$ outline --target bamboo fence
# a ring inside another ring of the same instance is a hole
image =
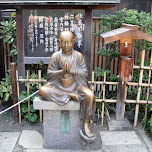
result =
[[[144,66],[143,63],[139,66],[135,65],[132,67],[135,69],[139,69],[140,71],[140,78],[138,83],[136,82],[128,82],[126,87],[125,94],[124,109],[123,118],[124,116],[126,103],[135,103],[136,105],[135,118],[134,122],[134,126],[138,125],[137,124],[139,108],[139,104],[146,104],[145,113],[145,119],[147,116],[147,108],[148,104],[152,104],[152,101],[149,101],[150,87],[151,89],[152,85],[150,82],[151,78],[152,60],[152,54],[151,57],[150,54],[150,50],[145,53],[138,51],[135,46],[137,42],[137,40],[133,40],[132,51],[132,56],[134,59],[134,64],[136,60],[140,59],[142,54],[143,60],[148,61],[149,57],[150,56],[150,61],[150,66]],[[106,64],[110,64],[110,71],[111,71],[110,75],[115,74],[113,75],[118,75],[118,59],[116,58],[112,59],[112,62],[108,59],[106,62],[106,57],[102,56],[98,56],[97,52],[98,50],[99,49],[103,47],[102,41],[100,37],[92,36],[92,51],[91,56],[92,54],[91,63],[91,71],[94,71],[96,67],[100,67],[100,68],[105,70],[105,66]],[[94,92],[98,92],[99,97],[102,97],[102,99],[96,99],[96,102],[101,102],[102,104],[101,124],[103,125],[105,103],[116,103],[117,99],[106,99],[105,95],[105,91],[107,91],[104,86],[108,85],[111,90],[116,90],[117,87],[113,87],[113,85],[118,85],[118,82],[110,82],[105,80],[109,77],[104,74],[104,78],[100,77],[97,79],[94,78],[94,72],[92,72],[92,80],[88,82],[90,84],[91,88]],[[30,82],[33,82],[38,83],[38,88],[40,88],[42,83],[42,82],[46,82],[46,80],[41,78],[41,70],[39,70],[38,77],[38,79],[29,79],[30,74],[29,70],[27,70],[27,78],[25,79],[19,79],[18,75],[18,71],[16,72],[17,78],[17,83],[18,97],[19,95],[19,90],[20,92],[19,86],[19,82],[25,82],[27,85],[27,94],[30,90]],[[7,44],[3,44],[4,52],[4,58],[5,72],[7,72],[7,70],[10,70],[10,62],[14,60],[9,56],[8,55],[10,51],[11,46]],[[128,87],[138,87],[137,99],[135,100],[128,100],[127,97],[127,93]],[[102,28],[99,24],[100,19],[93,19],[93,31],[96,32]],[[147,87],[147,93],[146,100],[140,100],[141,85],[143,87]],[[144,82],[142,81],[143,77],[143,70],[148,70],[149,73],[148,82]],[[19,110],[19,122],[21,122],[21,109],[19,104],[18,108]],[[26,69],[32,69],[33,65],[26,65]],[[40,111],[40,121],[42,121],[42,111]],[[37,65],[37,69],[41,69],[41,65]],[[30,106],[30,99],[28,102],[28,109]],[[30,112],[29,108],[27,112]],[[119,42],[117,42],[118,44],[119,46]]]
[[[139,109],[139,105],[142,104],[146,104],[145,113],[145,118],[147,115],[147,108],[148,104],[152,104],[152,101],[149,101],[149,96],[150,92],[149,91],[150,87],[152,87],[152,84],[150,84],[152,65],[152,54],[151,52],[150,62],[150,66],[144,66],[145,50],[142,50],[141,63],[141,65],[139,66],[134,66],[134,69],[140,69],[140,74],[139,81],[137,82],[127,82],[126,85],[127,83],[125,90],[125,95],[123,111],[123,119],[124,117],[125,111],[125,107],[126,103],[136,104],[135,115],[134,123],[134,127],[138,126],[137,125]],[[98,102],[102,103],[101,124],[102,125],[103,125],[104,117],[104,113],[105,103],[115,103],[118,101],[115,99],[106,99],[105,93],[106,91],[106,85],[118,85],[118,82],[112,82],[106,81],[106,72],[104,72],[104,77],[103,81],[95,81],[94,76],[94,72],[92,72],[92,80],[87,82],[90,84],[90,88],[92,91],[96,91],[95,85],[102,85],[101,92],[100,92],[102,95],[102,99],[96,99],[96,102]],[[29,93],[29,92],[30,86],[29,88],[30,82],[33,82],[38,83],[38,88],[40,88],[42,83],[42,82],[46,82],[46,80],[41,78],[41,70],[39,70],[38,75],[38,79],[29,79],[29,72],[27,69],[27,75],[26,79],[19,79],[18,76],[18,72],[16,73],[17,77],[17,82],[18,94],[19,96],[19,82],[25,82],[27,85],[27,93]],[[136,100],[128,100],[127,97],[127,91],[129,86],[134,86],[138,87],[138,91]],[[147,87],[147,96],[146,100],[140,100],[141,88],[142,87]],[[149,71],[149,74],[148,83],[142,83],[143,75],[143,70],[145,70],[145,69]],[[19,106],[19,119],[21,123],[21,117],[20,104]],[[28,112],[30,112],[30,101],[28,101]],[[42,123],[42,111],[40,111],[40,120]]]

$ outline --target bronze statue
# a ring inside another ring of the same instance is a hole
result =
[[[87,86],[87,81],[88,73],[83,55],[79,52],[73,49],[74,43],[75,42],[74,35],[69,31],[63,31],[60,36],[60,45],[62,49],[62,50],[59,51],[54,53],[51,57],[48,67],[47,76],[47,83],[39,89],[39,95],[53,101],[62,106],[66,104],[69,100],[70,98],[78,102],[82,101],[82,103],[85,107],[84,111],[83,130],[84,134],[89,138],[91,138],[95,136],[92,130],[90,129],[89,124],[89,120],[91,117],[93,112],[93,108],[95,104],[95,97],[93,93]]]

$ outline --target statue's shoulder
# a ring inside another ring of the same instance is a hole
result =
[[[61,49],[60,51],[54,52],[51,57],[58,57],[61,53]]]
[[[74,50],[75,54],[76,55],[83,58],[84,57],[82,53],[76,50]]]

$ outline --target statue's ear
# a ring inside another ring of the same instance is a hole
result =
[[[73,40],[74,44],[75,42],[75,37]]]

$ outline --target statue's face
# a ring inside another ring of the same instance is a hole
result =
[[[65,31],[61,33],[60,38],[60,45],[62,49],[65,53],[68,52],[70,52],[72,49],[74,45],[75,40],[73,39],[74,37],[72,33],[73,32],[67,31]]]

